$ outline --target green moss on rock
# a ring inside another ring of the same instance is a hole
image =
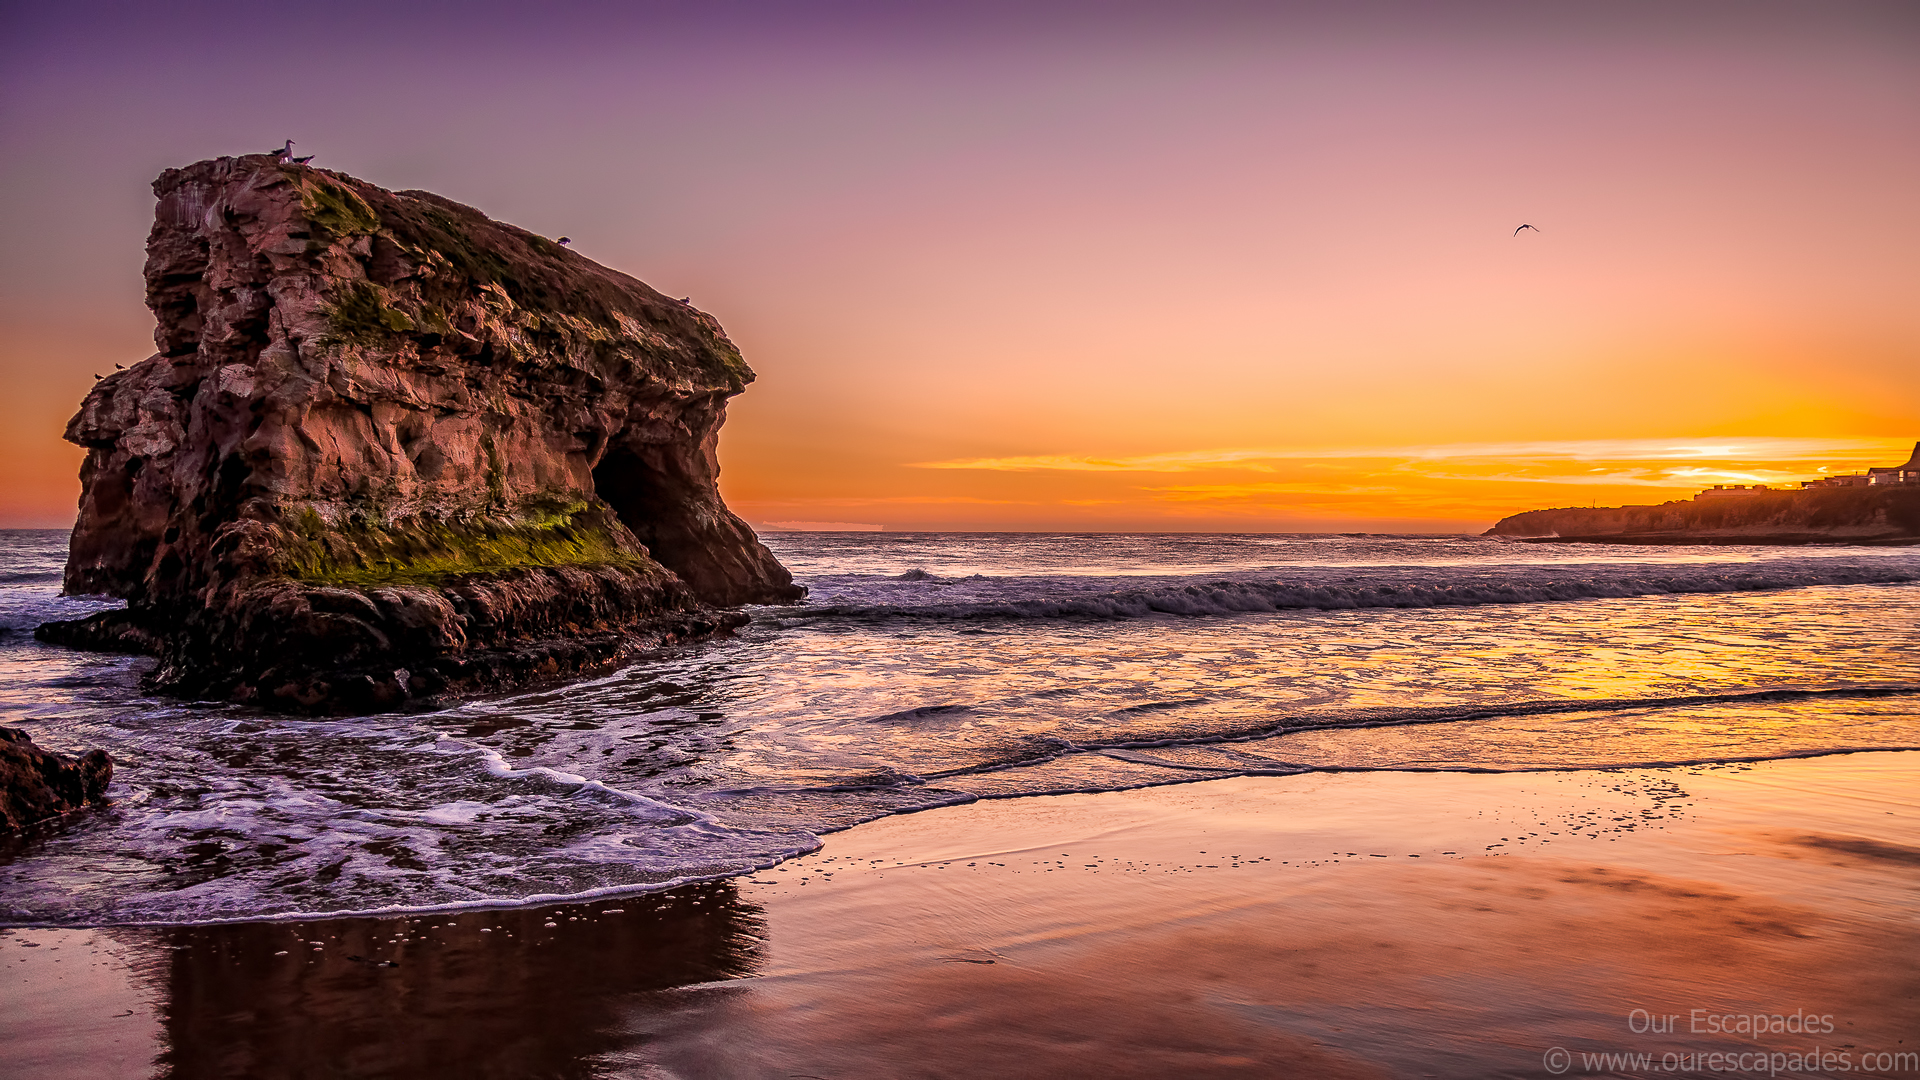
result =
[[[302,211],[312,226],[336,236],[344,236],[375,233],[381,229],[381,220],[370,204],[353,190],[302,170],[295,177],[301,197]]]
[[[353,280],[338,290],[334,304],[328,311],[328,332],[322,344],[343,343],[379,345],[394,335],[414,331],[415,321],[405,312],[390,305],[385,292],[380,286],[361,280]]]
[[[413,521],[384,527],[363,522],[327,528],[315,535],[308,519],[311,509],[299,516],[292,530],[298,538],[282,553],[281,571],[300,582],[365,588],[396,584],[447,585],[466,575],[496,573],[532,567],[608,565],[664,572],[657,562],[633,547],[606,510],[577,502],[556,511],[518,519],[481,519],[467,522]]]

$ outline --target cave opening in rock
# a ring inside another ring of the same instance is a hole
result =
[[[591,472],[597,494],[649,550],[656,560],[686,581],[701,597],[710,599],[725,587],[711,579],[701,555],[696,519],[701,498],[701,486],[681,470],[664,447],[614,443]]]

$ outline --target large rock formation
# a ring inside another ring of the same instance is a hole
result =
[[[148,649],[162,658],[151,681],[164,691],[306,710],[360,710],[611,665],[649,644],[707,634],[745,620],[711,608],[795,600],[803,592],[718,495],[716,445],[727,402],[754,377],[713,318],[557,244],[425,191],[389,192],[345,175],[256,155],[206,161],[161,175],[146,268],[147,300],[157,319],[157,354],[98,382],[65,435],[88,449],[65,589],[127,598],[126,612],[41,628],[41,637],[87,647]]]
[[[1504,518],[1483,535],[1522,539],[1651,544],[1911,543],[1920,541],[1920,485],[1770,491],[1741,496],[1612,508],[1567,508],[1531,511]]]
[[[0,833],[14,832],[73,811],[101,800],[112,777],[113,764],[106,752],[95,748],[75,760],[35,746],[23,730],[0,726]]]

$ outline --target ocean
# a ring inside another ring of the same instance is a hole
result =
[[[58,596],[65,532],[0,531],[0,721],[59,751],[106,747],[117,763],[111,806],[0,847],[0,925],[161,924],[526,904],[647,890],[750,871],[817,848],[820,835],[889,815],[966,802],[1325,770],[1586,770],[1920,748],[1920,547],[1628,547],[1540,544],[1467,536],[1296,535],[772,534],[764,539],[811,594],[800,606],[749,609],[754,622],[732,637],[662,652],[601,678],[415,713],[312,720],[144,695],[138,682],[151,660],[73,652],[35,642],[32,626],[101,609],[108,601]]]

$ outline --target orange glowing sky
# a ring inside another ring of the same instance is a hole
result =
[[[559,5],[539,17],[480,5],[455,34],[407,33],[406,6],[379,40],[334,44],[294,13],[196,20],[12,12],[0,45],[0,224],[1,525],[69,524],[80,452],[57,439],[93,374],[152,351],[138,279],[153,176],[164,166],[296,140],[324,164],[393,188],[426,187],[551,236],[719,316],[761,378],[734,406],[721,443],[727,501],[752,522],[924,529],[1473,531],[1529,507],[1659,502],[1713,483],[1770,483],[1906,460],[1920,425],[1920,15],[1905,4],[1727,5],[1590,5],[1608,14],[1549,14],[1546,5],[1375,5],[1062,7],[1046,18],[988,4],[922,17],[842,5],[801,20],[790,6],[723,5],[711,19],[649,8]],[[323,86],[283,80],[275,42],[308,41]]]

